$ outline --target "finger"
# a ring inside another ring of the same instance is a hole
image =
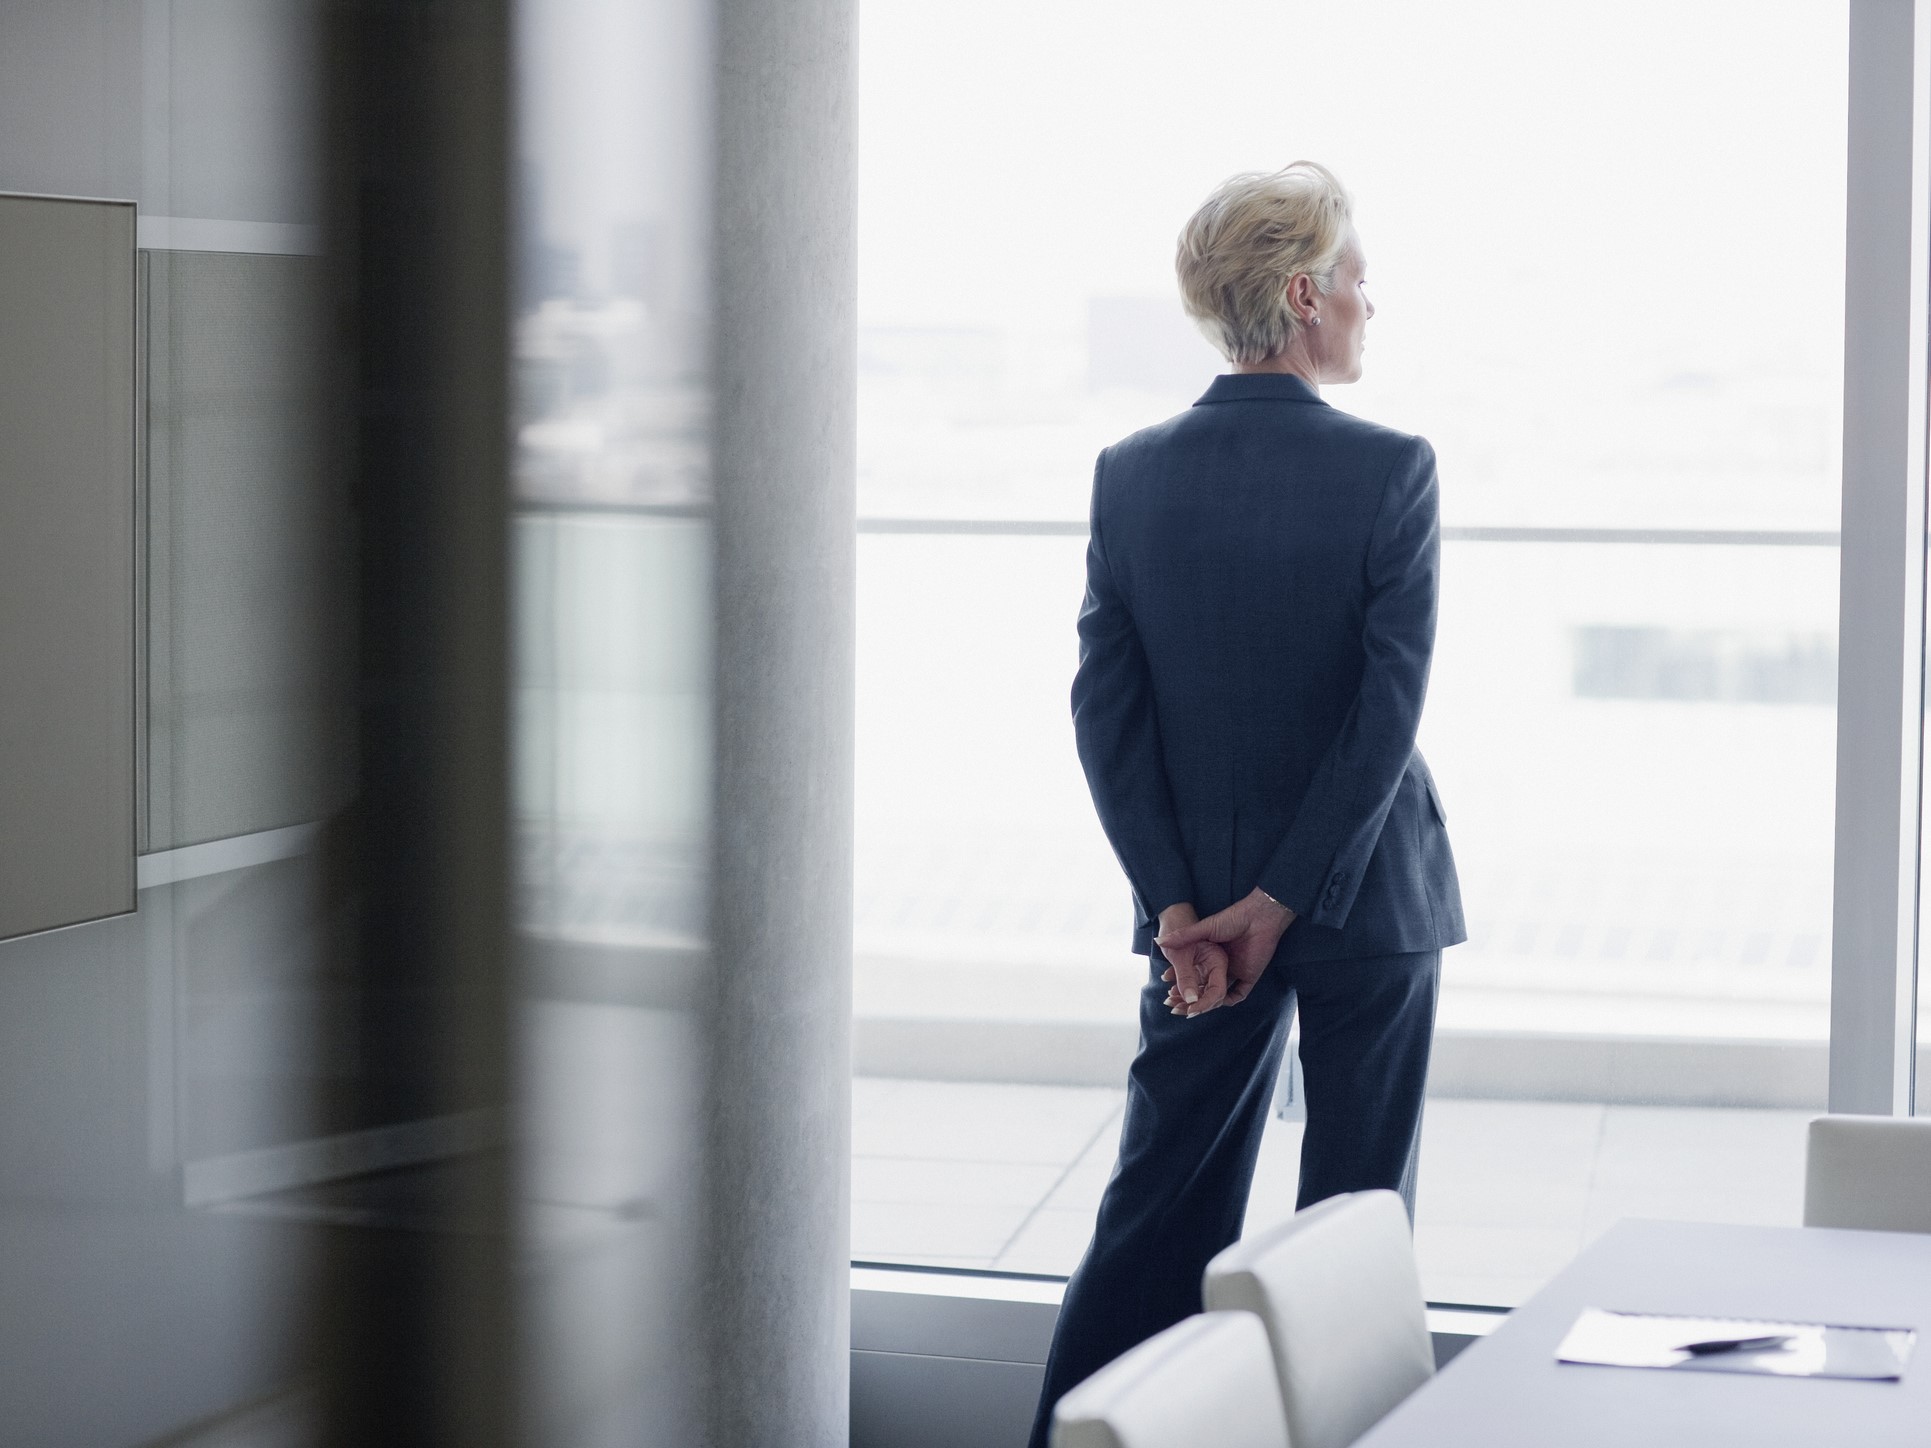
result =
[[[1203,978],[1199,1001],[1190,1007],[1189,1016],[1195,1016],[1215,1008],[1224,1002],[1228,990],[1227,961],[1224,951],[1214,950],[1210,952],[1203,951],[1196,961]]]
[[[1245,933],[1245,925],[1231,907],[1186,926],[1180,927],[1160,939],[1164,949],[1170,946],[1176,949],[1204,943],[1223,944],[1240,938]]]
[[[1226,998],[1226,953],[1217,946],[1201,946],[1193,958],[1193,967],[1201,979],[1199,998],[1190,1008],[1193,1016],[1212,1010]]]
[[[1189,1006],[1198,1001],[1202,982],[1200,973],[1190,951],[1173,960],[1172,968],[1174,972],[1173,993],[1184,1003]]]
[[[1172,961],[1176,954],[1210,938],[1208,927],[1212,918],[1207,921],[1199,921],[1188,925],[1176,927],[1156,938],[1156,942]]]
[[[1189,977],[1181,972],[1181,967],[1177,964],[1173,964],[1162,974],[1162,979],[1169,983],[1165,1001],[1166,1006],[1176,1014],[1183,1014],[1186,1006],[1183,993],[1189,986]]]

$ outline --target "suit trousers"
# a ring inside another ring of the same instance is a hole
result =
[[[1416,1159],[1439,976],[1440,950],[1401,955],[1270,965],[1246,1001],[1190,1019],[1173,1016],[1165,1005],[1164,960],[1156,950],[1141,1001],[1141,1045],[1131,1069],[1118,1159],[1100,1206],[1093,1239],[1067,1287],[1048,1360],[1030,1445],[1047,1448],[1053,1408],[1061,1395],[1132,1347],[1202,1309],[1202,1277],[1208,1261],[1241,1236],[1247,1201],[1291,1017],[1298,1008],[1306,1113],[1296,1210],[1336,1194],[1379,1188],[1398,1190],[1413,1211]]]

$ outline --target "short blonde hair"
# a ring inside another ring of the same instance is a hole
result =
[[[1339,179],[1321,165],[1303,159],[1273,173],[1248,173],[1234,176],[1218,187],[1181,230],[1175,264],[1185,309],[1211,341],[1232,363],[1260,362],[1284,350],[1301,324],[1287,303],[1287,286],[1294,276],[1307,273],[1321,293],[1332,291],[1335,271],[1353,234],[1352,201]]]

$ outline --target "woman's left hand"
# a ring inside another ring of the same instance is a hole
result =
[[[1165,1004],[1176,1015],[1192,1017],[1224,1004],[1229,990],[1229,955],[1218,943],[1202,941],[1169,950],[1161,948],[1169,963],[1161,978],[1171,986]],[[1196,924],[1198,917],[1192,903],[1181,902],[1168,906],[1160,912],[1158,946],[1161,938]]]
[[[1193,1017],[1224,1004],[1233,1003],[1229,997],[1229,958],[1225,950],[1216,944],[1207,943],[1186,948],[1192,957],[1192,975],[1200,981],[1195,1002],[1187,1002],[1177,981],[1175,967],[1170,963],[1160,978],[1171,986],[1165,1003],[1174,1015]]]

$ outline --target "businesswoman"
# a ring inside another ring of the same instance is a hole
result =
[[[1298,1008],[1307,1106],[1297,1207],[1355,1189],[1394,1188],[1413,1206],[1414,1168],[1442,948],[1465,939],[1456,874],[1434,783],[1415,745],[1433,644],[1438,574],[1437,480],[1428,443],[1329,407],[1321,387],[1358,380],[1370,304],[1348,193],[1325,167],[1300,161],[1274,174],[1235,176],[1210,197],[1182,231],[1176,262],[1184,305],[1232,364],[1190,410],[1106,448],[1096,466],[1073,710],[1078,748],[1099,817],[1129,880],[1137,909],[1135,949],[1151,956],[1119,1154],[1090,1246],[1066,1291],[1032,1440],[1044,1448],[1058,1396],[1129,1348],[1200,1308],[1205,1264],[1238,1236],[1290,1017]]]

